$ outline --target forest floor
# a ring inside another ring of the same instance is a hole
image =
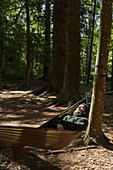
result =
[[[81,169],[86,170],[90,170],[94,169],[103,170],[113,169],[113,151],[107,150],[100,146],[90,146],[89,150],[86,146],[81,145],[78,141],[83,137],[84,133],[83,131],[82,135],[77,138],[71,145],[64,149],[60,152],[49,151],[31,147],[24,147],[24,156],[20,161],[15,161],[13,157],[12,150],[9,148],[5,148],[0,151],[0,170],[53,170],[51,169],[58,170],[77,170]],[[20,81],[7,84],[7,88],[0,89],[0,125],[26,126],[27,127],[38,127],[56,115],[62,112],[67,107],[62,107],[48,106],[48,103],[56,99],[56,96],[53,94],[44,93],[40,95],[36,95],[32,92],[46,84],[42,80],[32,82],[31,90],[25,90],[21,88],[21,83]],[[113,137],[113,95],[111,94],[109,95],[105,95],[105,103],[103,117],[103,131],[112,141]],[[89,91],[91,87],[83,86],[82,84],[81,89],[81,93],[82,95]]]

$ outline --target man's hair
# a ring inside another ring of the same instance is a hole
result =
[[[81,103],[84,105],[85,109],[87,115],[89,115],[89,110],[90,108],[88,107],[90,106],[85,103]]]

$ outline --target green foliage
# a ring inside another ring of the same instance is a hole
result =
[[[82,80],[85,81],[87,80],[87,62],[88,54],[90,46],[91,36],[91,32],[93,28],[92,26],[93,18],[94,2],[94,0],[90,0],[86,1],[87,0],[82,0],[81,3],[81,49],[80,53],[81,59],[81,72]],[[100,2],[101,1],[97,0],[96,6],[95,19],[94,29],[93,44],[92,53],[91,70],[91,83],[93,78],[94,73],[94,69],[93,67],[95,64],[96,57],[97,51],[98,42],[99,38],[99,26],[100,10]]]
[[[9,78],[25,78],[27,62],[27,42],[26,31],[27,27],[26,18],[26,14],[25,1],[21,0],[14,1],[14,0],[8,1],[10,0],[3,0],[0,4],[1,9],[0,14],[0,28],[0,32],[2,35],[3,41],[2,46],[3,44],[2,65],[2,76]],[[48,58],[50,64],[49,67],[51,67],[51,61],[50,56],[44,53],[48,47],[45,40],[45,5],[46,1],[42,0],[29,0],[30,22],[30,32],[32,39],[32,52],[33,50],[32,62],[31,75],[40,78],[43,74],[45,62],[45,58]],[[82,81],[86,81],[87,77],[87,65],[88,49],[90,44],[91,36],[92,24],[94,4],[94,0],[82,0],[81,3],[81,46],[80,50],[81,62],[81,73]],[[96,10],[94,30],[93,43],[91,67],[91,83],[94,75],[94,67],[96,58],[99,34],[100,10],[100,0],[96,0]],[[108,68],[111,72],[112,68],[112,56],[113,48],[112,50],[113,42],[113,33],[111,39],[111,45],[109,59],[108,64]],[[51,26],[51,32],[53,31],[52,16],[51,14],[50,19],[51,18],[50,24],[51,22],[50,28]],[[49,1],[51,2],[51,13],[53,12],[53,1]],[[108,77],[111,77],[110,73],[108,73]],[[52,43],[52,34],[51,37],[51,45]],[[52,49],[52,44],[51,47]]]
[[[3,51],[2,72],[2,76],[4,76],[8,78],[24,78],[26,73],[26,69],[27,59],[26,57],[27,53],[27,44],[26,29],[27,25],[26,20],[26,16],[25,1],[19,1],[21,0],[13,1],[3,0],[3,5],[1,4],[2,11],[1,15],[2,21],[2,28],[0,25],[0,31],[2,31],[3,35]],[[29,8],[30,14],[30,29],[32,40],[32,48],[33,53],[32,62],[32,75],[40,77],[43,73],[43,67],[45,47],[45,24],[44,11],[45,5],[43,0],[30,0]]]

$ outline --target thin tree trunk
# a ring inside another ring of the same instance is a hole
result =
[[[27,23],[27,64],[26,79],[26,87],[28,87],[29,89],[30,77],[31,66],[32,52],[32,42],[30,34],[30,22],[29,7],[29,0],[26,0],[26,9]]]
[[[45,50],[44,65],[44,70],[43,77],[45,80],[49,80],[50,76],[50,67],[51,63],[50,52],[50,12],[51,14],[50,9],[50,0],[46,0],[46,4],[45,15]]]
[[[113,90],[113,48],[112,50],[112,70],[111,83],[111,90]]]
[[[107,1],[102,0],[101,4],[100,19],[100,32],[99,39],[98,50],[97,54],[96,63],[97,67],[95,69],[94,85],[92,97],[91,106],[89,117],[89,123],[86,131],[85,140],[88,141],[90,136],[96,138],[96,139],[98,143],[106,148],[111,149],[113,149],[113,145],[109,143],[109,141],[107,137],[103,134],[102,129],[102,116],[104,103],[105,87],[106,78],[107,66],[109,50],[110,40],[111,31],[112,15],[112,4],[111,0],[107,0]]]
[[[3,25],[2,20],[2,7],[3,3],[2,5],[2,0],[1,0],[0,5],[0,79],[2,76],[2,67],[3,61],[2,63],[3,59],[3,32],[2,23]]]
[[[88,66],[87,71],[88,71],[87,75],[88,75],[87,79],[87,83],[89,83],[90,76],[91,66],[92,55],[93,43],[94,29],[95,19],[96,5],[96,0],[94,0],[94,5],[93,18],[92,28],[91,35],[90,48],[88,59]]]

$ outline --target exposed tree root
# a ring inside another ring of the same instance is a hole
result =
[[[48,102],[47,105],[48,106],[55,105],[55,107],[58,102],[58,99],[57,98],[55,99],[50,99],[52,100]]]
[[[86,134],[84,138],[84,142],[87,146],[88,145],[91,138],[96,141],[96,143],[102,146],[107,149],[112,150],[113,150],[113,145],[111,142],[110,144],[110,139],[106,137],[104,133],[102,131],[98,133],[97,132],[97,136],[96,134],[92,136],[93,135]]]
[[[43,87],[37,90],[34,90],[32,93],[35,95],[39,95],[46,91],[47,91],[47,87]]]
[[[111,150],[113,150],[113,144],[111,142],[110,144],[110,139],[106,137],[102,131],[101,132],[100,134],[96,136],[97,143],[104,147],[105,148]]]

